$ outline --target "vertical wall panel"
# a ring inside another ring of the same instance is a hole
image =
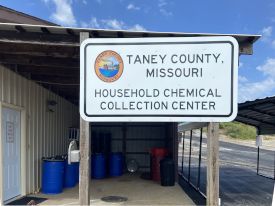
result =
[[[26,179],[26,192],[29,194],[34,192],[41,187],[42,171],[42,163],[41,158],[44,156],[54,156],[66,153],[68,144],[68,127],[79,127],[79,111],[78,107],[37,84],[0,65],[0,101],[22,107],[26,108]],[[54,113],[47,112],[46,107],[46,100],[55,100],[58,104],[50,108],[54,110]]]

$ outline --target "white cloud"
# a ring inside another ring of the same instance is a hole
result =
[[[85,0],[81,1],[85,4],[87,4],[87,1]]]
[[[96,2],[101,3],[101,0],[95,0]]]
[[[97,29],[101,27],[99,25],[96,18],[94,17],[93,16],[90,22],[92,28],[97,28]]]
[[[139,10],[141,9],[139,7],[135,7],[133,4],[129,4],[126,8],[130,10],[130,9]]]
[[[89,23],[81,21],[81,27],[84,28],[90,28],[99,29],[100,27],[99,23],[98,23],[96,18],[94,17],[92,17]]]
[[[142,26],[138,24],[136,24],[132,26],[127,25],[126,23],[122,21],[118,21],[117,19],[103,19],[99,20],[94,17],[92,17],[89,23],[81,21],[81,27],[86,28],[104,29],[122,30],[142,31],[146,31],[146,29]]]
[[[101,21],[106,29],[122,30],[126,27],[125,23],[123,21],[119,21],[115,19],[111,19],[107,20],[101,20]]]
[[[173,14],[170,12],[166,12],[166,10],[164,9],[160,9],[160,11],[163,15],[170,16]]]
[[[256,69],[262,72],[264,76],[268,76],[266,79],[260,82],[248,83],[243,84],[245,85],[239,84],[239,90],[238,94],[239,98],[239,102],[242,102],[248,100],[252,100],[256,98],[260,98],[266,96],[270,96],[270,94],[275,88],[275,80],[274,82],[275,76],[275,59],[269,59],[271,58],[267,59],[263,65],[257,67]]]
[[[248,100],[252,100],[260,97],[269,96],[269,94],[274,88],[275,90],[275,82],[273,78],[271,77],[270,77],[265,80],[261,82],[249,83],[244,84],[246,85],[239,84],[238,99],[239,97],[238,101],[241,102]]]
[[[239,68],[243,66],[243,63],[239,62]]]
[[[269,58],[265,61],[265,64],[261,66],[258,66],[256,69],[263,72],[265,76],[266,75],[269,75],[273,77],[275,77],[275,59]]]
[[[136,24],[132,26],[128,26],[125,22],[116,20],[117,19],[109,19],[107,20],[101,20],[102,26],[102,27],[106,29],[123,30],[141,31],[146,31],[146,29],[142,26],[138,24]]]
[[[271,18],[271,22],[275,22],[275,18]]]
[[[238,76],[238,80],[241,82],[247,82],[249,80],[247,78],[240,76]]]
[[[265,42],[269,42],[270,40],[270,38],[273,28],[272,26],[268,27],[263,28],[263,30],[261,32],[263,36],[262,36],[261,40]]]
[[[138,24],[135,25],[129,28],[129,30],[136,31],[146,31],[146,29],[140,25]]]
[[[82,28],[88,28],[88,23],[81,21],[80,23]]]
[[[50,19],[55,22],[55,23],[60,24],[63,26],[73,26],[71,27],[77,26],[77,23],[75,17],[74,17],[71,5],[72,4],[72,0],[42,0],[43,2],[47,4],[51,2],[55,4],[56,8],[55,12],[51,14]]]
[[[166,5],[168,4],[164,1],[166,0],[159,0],[159,2],[158,6],[161,7],[165,5]]]

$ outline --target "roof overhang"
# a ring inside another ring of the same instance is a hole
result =
[[[203,127],[206,127],[207,126],[207,122],[182,122],[184,123],[180,123],[178,126],[178,132],[182,132],[195,129],[199,129]]]
[[[244,54],[253,54],[253,45],[262,35],[219,34],[199,33],[158,32],[118,30],[112,30],[65,27],[38,25],[34,25],[7,23],[0,23],[0,62],[12,70],[29,79],[38,83],[65,98],[75,102],[79,102],[79,83],[80,51],[79,53],[80,41],[79,36],[81,32],[88,32],[91,38],[139,38],[162,37],[172,38],[177,37],[197,37],[230,36],[235,38],[239,44],[239,55]]]
[[[252,101],[248,101],[241,103],[239,103],[238,110],[238,114],[235,120],[233,121],[236,121],[244,123],[256,127],[259,135],[268,134],[275,134],[275,96],[271,97],[267,97],[262,99],[256,99]]]

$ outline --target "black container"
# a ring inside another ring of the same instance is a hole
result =
[[[98,139],[97,134],[96,132],[91,132],[91,150],[92,154],[100,152],[99,151],[99,143]]]
[[[175,184],[175,161],[173,159],[165,158],[167,159],[163,159],[159,162],[160,164],[161,182],[161,186],[174,186]]]
[[[108,155],[106,154],[110,153],[111,143],[111,133],[99,133],[99,150],[98,152]]]

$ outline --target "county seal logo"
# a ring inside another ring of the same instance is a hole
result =
[[[118,53],[108,50],[110,51],[105,51],[99,54],[95,62],[95,72],[99,79],[100,79],[105,82],[113,82],[119,79],[121,76],[123,72],[123,61],[121,57]]]

